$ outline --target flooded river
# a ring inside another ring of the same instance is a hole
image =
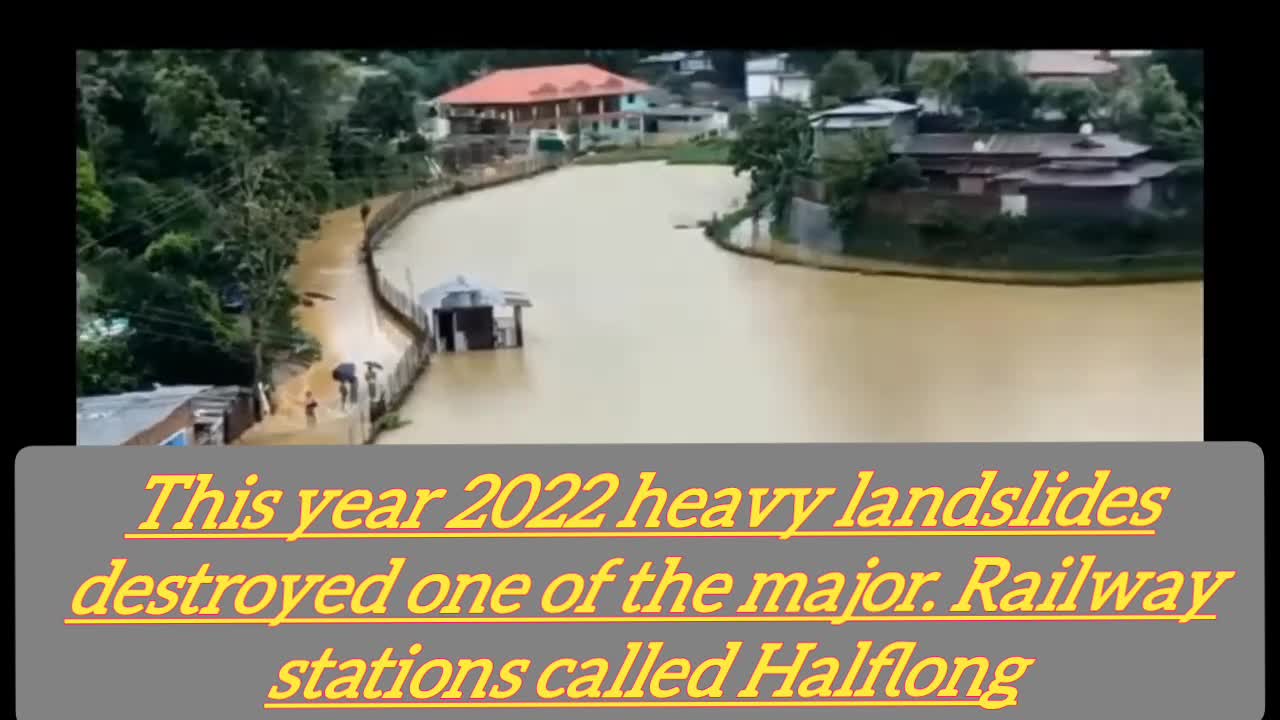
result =
[[[1034,288],[867,276],[783,266],[731,254],[714,246],[697,230],[674,228],[728,209],[746,192],[746,182],[725,168],[640,164],[573,168],[460,197],[419,211],[398,227],[380,255],[389,277],[404,277],[407,268],[419,290],[465,272],[493,285],[529,292],[535,306],[525,312],[525,349],[439,355],[400,413],[412,424],[384,435],[382,443],[429,443],[1174,440],[1202,439],[1203,292],[1201,283],[1089,288]]]

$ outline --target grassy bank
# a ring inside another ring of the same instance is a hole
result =
[[[1191,248],[1176,247],[1140,249],[1130,248],[1123,254],[1082,254],[1049,242],[1021,247],[986,248],[970,247],[961,250],[962,243],[930,248],[915,247],[901,238],[879,241],[846,242],[841,252],[806,246],[774,230],[770,242],[757,247],[740,247],[728,241],[734,228],[751,218],[752,208],[744,207],[703,222],[704,234],[727,251],[782,263],[827,270],[977,282],[1037,285],[1081,285],[1130,284],[1197,280],[1203,278],[1203,254]],[[1051,236],[1044,240],[1061,239]]]
[[[704,165],[708,164],[723,165],[729,164],[729,141],[716,139],[705,140],[660,147],[626,147],[610,148],[577,158],[576,163],[586,165],[607,165],[646,161],[666,161],[670,164]]]

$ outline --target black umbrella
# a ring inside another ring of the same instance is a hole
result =
[[[337,366],[334,370],[332,375],[335,380],[341,382],[356,382],[358,369],[354,363],[344,363]]]
[[[383,370],[384,368],[380,363],[373,361],[365,361],[365,364],[370,367],[375,368],[378,370]]]

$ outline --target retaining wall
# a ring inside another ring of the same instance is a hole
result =
[[[371,216],[366,223],[363,259],[370,281],[370,288],[380,306],[408,330],[413,338],[412,346],[406,350],[394,368],[383,370],[384,401],[371,409],[370,431],[365,439],[366,443],[373,441],[381,428],[378,420],[400,405],[430,362],[431,338],[429,314],[406,289],[402,289],[386,276],[376,264],[376,251],[399,223],[416,210],[429,204],[465,193],[533,176],[561,166],[564,162],[557,158],[537,156],[507,161],[497,165],[470,168],[455,176],[449,176],[424,187],[404,192]]]

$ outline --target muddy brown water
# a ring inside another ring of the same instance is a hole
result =
[[[313,301],[295,309],[300,326],[319,341],[324,351],[320,360],[306,368],[288,373],[276,383],[277,412],[249,430],[239,441],[250,445],[346,444],[352,436],[349,417],[341,410],[338,389],[331,375],[334,366],[346,362],[358,363],[363,371],[364,361],[374,361],[390,368],[410,341],[400,326],[379,311],[369,287],[367,275],[358,258],[364,230],[357,206],[325,214],[316,237],[303,241],[291,280],[295,291]],[[311,390],[320,404],[317,427],[307,428],[304,408],[306,391]],[[383,197],[369,203],[375,211],[392,198]]]
[[[723,168],[638,164],[573,168],[456,198],[415,212],[394,231],[379,256],[390,277],[403,277],[407,268],[419,290],[463,272],[503,288],[528,292],[535,306],[525,312],[525,349],[440,355],[399,413],[412,424],[383,435],[380,443],[450,443],[1193,440],[1202,438],[1203,291],[1200,283],[1080,288],[1023,287],[867,276],[776,265],[719,250],[694,229],[675,229],[740,203],[748,182]],[[355,334],[370,327],[369,320],[356,318]]]

